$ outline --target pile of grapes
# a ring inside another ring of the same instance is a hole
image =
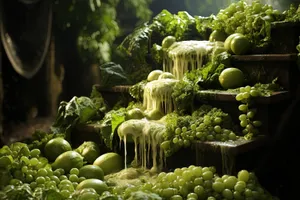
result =
[[[54,191],[60,195],[55,197],[58,199],[75,199],[75,196],[88,196],[93,197],[98,196],[97,192],[92,188],[82,190],[79,195],[76,191],[76,186],[87,178],[83,177],[78,177],[79,173],[79,169],[73,168],[68,172],[66,172],[61,168],[53,170],[47,159],[41,155],[41,151],[38,149],[32,149],[31,151],[25,143],[16,142],[9,146],[3,146],[0,150],[0,189],[3,188],[0,192],[0,200],[11,200],[20,198],[25,200],[34,198],[37,199],[42,199],[45,193]],[[108,195],[107,192],[102,195]]]
[[[146,183],[140,186],[127,188],[124,193],[125,200],[132,192],[139,191],[143,191],[155,193],[167,200],[181,200],[185,199],[190,200],[214,200],[218,199],[231,200],[231,199],[242,200],[248,199],[255,200],[265,200],[272,199],[272,196],[265,191],[259,184],[255,175],[247,170],[241,170],[237,176],[230,176],[228,175],[218,176],[214,167],[200,167],[191,165],[190,167],[178,168],[169,173],[161,172],[157,177],[153,183]]]

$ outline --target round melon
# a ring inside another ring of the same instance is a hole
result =
[[[236,33],[232,34],[226,38],[225,43],[224,41],[224,46],[226,50],[230,53],[233,53],[231,47],[231,43],[234,38],[238,36],[243,36],[243,35],[239,33]]]
[[[223,70],[220,75],[219,78],[220,85],[225,89],[234,89],[243,86],[244,82],[244,76],[243,72],[239,69],[235,68],[227,68]]]
[[[85,177],[86,179],[90,179],[94,178],[97,179],[104,180],[104,173],[102,169],[98,166],[94,165],[86,165],[81,168],[80,168],[78,177]]]
[[[59,137],[57,138],[51,139],[51,140],[47,142],[44,148],[44,152],[45,156],[49,161],[53,161],[60,155],[65,152],[73,150],[72,149],[72,148],[68,141],[67,141],[63,138]]]
[[[54,170],[57,169],[62,168],[67,173],[73,168],[78,168],[78,169],[82,167],[83,165],[83,158],[80,154],[75,151],[67,151],[57,157],[54,163],[52,163],[52,167]]]
[[[76,190],[80,190],[88,188],[92,188],[100,195],[104,192],[109,190],[107,189],[109,189],[107,185],[104,181],[97,179],[87,179],[81,182],[77,185]]]
[[[108,152],[110,153],[106,153],[100,156],[94,161],[93,165],[95,165],[99,167],[103,170],[104,174],[105,175],[120,171],[121,170],[123,169],[123,165],[124,165],[122,157],[118,154],[113,152]]]

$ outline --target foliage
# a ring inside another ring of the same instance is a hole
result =
[[[101,64],[110,61],[114,42],[121,33],[123,28],[121,21],[119,17],[120,13],[118,9],[120,9],[119,5],[121,5],[121,10],[128,10],[129,14],[134,15],[137,19],[142,21],[149,20],[152,14],[148,7],[152,0],[131,0],[127,1],[111,0],[60,0],[54,0],[54,17],[55,19],[54,28],[62,32],[72,29],[74,34],[78,33],[77,40],[78,51],[79,51],[82,61],[86,64],[96,63]]]

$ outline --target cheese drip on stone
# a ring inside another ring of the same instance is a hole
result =
[[[174,111],[174,104],[172,98],[172,94],[174,85],[178,82],[178,80],[172,79],[158,79],[160,80],[155,80],[148,83],[146,85],[144,89],[143,101],[143,105],[146,109],[147,110],[158,110],[166,114]]]
[[[193,40],[189,41],[183,41],[174,43],[167,51],[164,55],[163,66],[163,71],[172,73],[177,79],[182,79],[184,75],[187,71],[198,69],[203,67],[205,63],[205,59],[208,55],[208,54],[212,52],[215,47],[220,47],[224,46],[223,42],[196,41]]]
[[[135,158],[134,158],[137,163],[141,163],[142,168],[146,168],[149,164],[149,157],[151,153],[152,159],[152,167],[151,171],[157,172],[163,168],[164,158],[163,151],[160,147],[160,144],[163,140],[163,135],[167,129],[163,123],[156,121],[149,121],[145,119],[137,120],[139,119],[132,119],[127,121],[126,121],[121,124],[118,129],[118,133],[120,140],[126,142],[128,137],[132,137],[134,142],[135,148]],[[125,157],[127,156],[125,153]],[[126,145],[123,146],[126,147]]]

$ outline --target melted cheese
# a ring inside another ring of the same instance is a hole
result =
[[[212,52],[215,47],[221,47],[225,45],[221,42],[198,41],[183,41],[174,43],[168,50],[164,55],[163,66],[163,71],[172,73],[178,79],[182,79],[185,73],[191,70],[199,69],[203,67],[205,63],[205,58]]]

